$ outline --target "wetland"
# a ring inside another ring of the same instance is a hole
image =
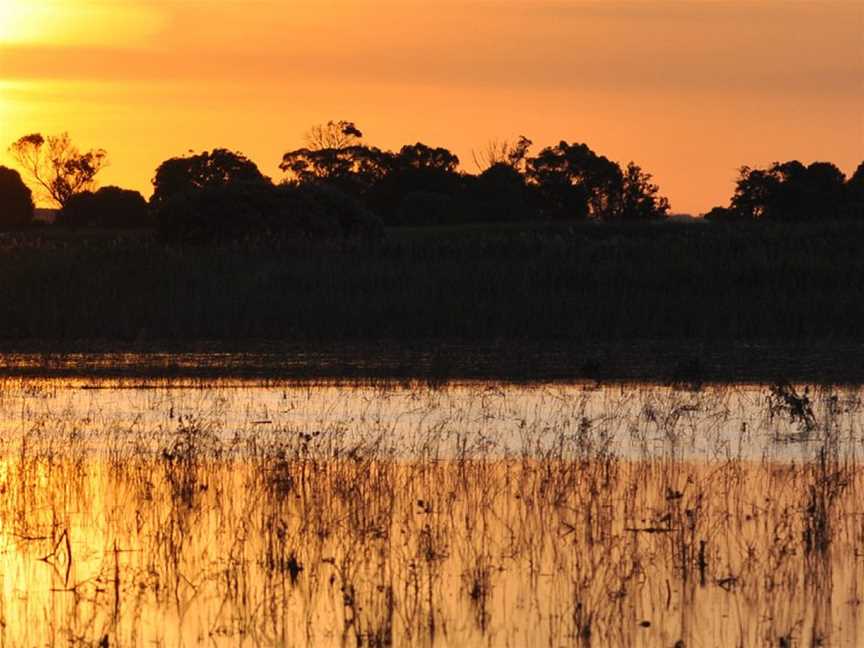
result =
[[[860,457],[864,440],[864,396],[861,387],[793,384],[507,383],[492,381],[295,381],[189,378],[7,377],[0,391],[2,438],[0,445],[0,637],[4,646],[675,646],[857,646],[864,640],[864,511]]]

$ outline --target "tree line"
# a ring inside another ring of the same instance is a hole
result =
[[[95,188],[97,176],[108,160],[104,149],[80,151],[66,134],[56,136],[26,135],[10,145],[9,152],[32,186],[59,207],[57,225],[72,227],[157,227],[165,239],[177,241],[228,240],[260,236],[329,237],[378,235],[382,227],[541,220],[616,222],[646,222],[666,219],[670,205],[651,176],[632,161],[623,167],[582,143],[560,142],[531,155],[532,141],[523,136],[512,142],[493,142],[474,156],[478,174],[460,171],[460,159],[448,149],[416,143],[391,151],[366,144],[358,127],[350,121],[332,121],[310,128],[303,147],[285,153],[279,168],[284,176],[275,183],[243,154],[221,148],[166,160],[156,169],[150,201],[137,192],[116,187]],[[742,167],[729,206],[712,208],[705,218],[720,222],[769,221],[809,221],[864,217],[864,162],[849,179],[833,164],[819,161],[808,166],[794,160],[764,169]],[[5,226],[25,226],[34,220],[33,194],[18,171],[0,166],[0,218]]]

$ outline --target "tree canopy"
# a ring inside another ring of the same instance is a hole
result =
[[[0,226],[22,226],[32,222],[34,214],[34,204],[31,191],[26,185],[17,171],[0,165]]]
[[[246,238],[253,236],[350,236],[380,231],[381,224],[395,226],[548,220],[608,222],[648,222],[666,219],[671,205],[652,175],[633,161],[624,166],[591,149],[586,143],[561,141],[532,155],[532,141],[526,137],[492,142],[473,158],[480,172],[473,175],[461,169],[459,157],[449,149],[417,141],[390,151],[367,144],[362,132],[353,121],[341,120],[315,125],[305,133],[305,146],[285,153],[278,168],[285,174],[277,186],[247,156],[223,147],[164,160],[156,170],[149,204],[136,192],[114,187],[94,190],[95,178],[107,160],[104,150],[78,151],[67,134],[45,137],[37,133],[19,138],[9,150],[33,185],[61,207],[56,223],[69,226],[144,227],[156,222],[169,240],[192,240]],[[763,168],[741,166],[729,207],[716,207],[705,215],[706,220],[724,222],[764,221],[797,222],[864,217],[864,162],[848,179],[833,163],[817,161],[807,165],[793,159]],[[6,224],[31,222],[33,215],[33,197],[19,173],[0,167],[0,199]]]
[[[210,151],[183,157],[172,158],[160,164],[153,179],[154,191],[150,201],[154,208],[160,208],[172,198],[181,197],[189,197],[203,190],[244,184],[255,185],[266,185],[270,183],[253,162],[241,154],[222,148],[217,148]]]
[[[833,164],[826,162],[814,162],[807,166],[796,160],[781,163],[776,162],[767,168],[753,168],[746,166],[740,168],[735,190],[730,203],[730,217],[735,220],[756,220],[798,222],[833,219],[847,215],[846,205],[849,192],[844,174]]]

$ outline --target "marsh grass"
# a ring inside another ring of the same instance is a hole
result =
[[[313,401],[296,424],[266,424],[256,410],[251,427],[226,424],[218,389],[187,406],[170,400],[171,415],[153,425],[136,417],[119,426],[95,416],[30,417],[3,436],[0,482],[0,539],[5,556],[0,634],[5,645],[431,646],[508,645],[648,646],[854,645],[864,622],[860,585],[864,580],[864,474],[857,455],[862,442],[860,398],[856,390],[808,389],[807,416],[777,405],[785,393],[801,400],[804,388],[788,385],[749,391],[624,388],[545,391],[532,416],[526,413],[524,393],[489,384],[467,388],[382,386],[360,393],[357,408],[340,402],[340,390],[283,393],[286,412]],[[392,419],[377,408],[389,398],[414,409]],[[745,449],[753,433],[761,436],[762,456]],[[513,425],[509,439],[496,431],[503,420]],[[696,442],[709,446],[694,454]]]
[[[393,231],[375,245],[168,247],[146,237],[51,233],[3,234],[0,238],[0,337],[10,349],[34,340],[46,351],[88,341],[156,347],[202,340],[223,341],[239,351],[260,340],[415,343],[431,354],[429,375],[447,374],[448,356],[434,353],[442,342],[549,341],[568,343],[637,340],[783,342],[805,346],[816,341],[859,341],[864,309],[864,261],[860,252],[864,228],[855,222],[813,225],[696,226],[656,225],[635,226],[545,225]],[[686,380],[704,370],[705,358],[681,358],[676,364]]]

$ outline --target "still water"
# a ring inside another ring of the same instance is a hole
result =
[[[657,385],[355,384],[23,379],[3,382],[0,407],[0,646],[769,646],[864,646],[864,473],[858,465],[864,436],[862,388],[777,385],[707,386],[696,390]]]

